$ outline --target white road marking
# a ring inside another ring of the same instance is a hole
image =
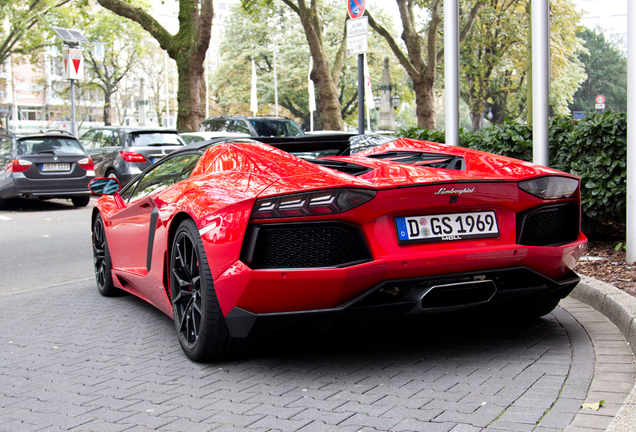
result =
[[[0,215],[0,220],[11,220],[11,218],[4,216]]]

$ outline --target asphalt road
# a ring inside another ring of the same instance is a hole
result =
[[[16,200],[9,209],[0,210],[0,296],[16,292],[21,292],[89,279],[93,277],[90,223],[90,216],[95,198],[87,207],[77,208],[65,200],[38,201],[30,200]]]

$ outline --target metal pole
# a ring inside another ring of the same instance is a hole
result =
[[[166,114],[166,122],[165,127],[170,127],[170,109],[169,96],[168,65],[168,54],[164,51],[164,58],[165,80],[165,92]],[[207,79],[206,82],[207,84]]]
[[[533,86],[533,162],[545,166],[549,166],[549,148],[548,144],[549,138],[548,120],[549,114],[550,70],[549,9],[549,0],[532,0],[532,64]]]
[[[365,131],[364,99],[364,55],[359,53],[358,58],[358,112],[359,116],[358,123],[358,134],[363,135]]]
[[[628,69],[627,92],[627,171],[627,184],[626,205],[627,209],[626,230],[626,264],[634,264],[636,261],[636,174],[633,173],[636,169],[636,129],[634,129],[636,120],[636,8],[632,2],[628,2]]]
[[[459,40],[459,2],[454,0],[450,1],[446,0],[444,3],[444,23],[445,31],[444,35],[445,65],[445,81],[446,85],[445,96],[445,126],[446,144],[457,146],[459,145]]]
[[[275,101],[275,115],[278,116],[279,114],[278,98],[277,83],[277,69],[276,54],[276,38],[274,38],[273,60],[274,66],[273,64],[274,79]]]
[[[77,130],[76,120],[75,105],[75,80],[71,79],[71,112],[72,128],[72,132],[73,136],[78,137]]]

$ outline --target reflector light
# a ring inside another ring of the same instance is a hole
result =
[[[258,219],[294,217],[320,215],[341,213],[359,206],[369,201],[375,196],[375,192],[362,189],[333,189],[333,190],[310,192],[270,198],[260,199],[256,201],[251,217],[251,219]]]
[[[91,158],[85,158],[80,160],[79,159],[78,163],[83,169],[88,171],[90,170],[94,170],[94,164]]]
[[[126,152],[122,151],[120,154],[122,158],[123,159],[128,162],[145,163],[146,161],[145,156],[139,153],[130,152]]]
[[[10,172],[23,172],[28,170],[32,164],[32,162],[25,160],[19,159],[15,159],[11,161],[7,167],[7,171]]]
[[[548,177],[542,177],[520,182],[518,187],[522,190],[536,197],[547,200],[567,198],[573,195],[579,185],[579,181],[575,179],[563,177],[550,176]]]

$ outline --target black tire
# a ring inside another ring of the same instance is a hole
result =
[[[242,355],[246,344],[246,339],[232,338],[229,334],[215,291],[208,263],[198,230],[193,220],[185,220],[178,227],[172,245],[170,257],[170,285],[175,327],[183,350],[192,361],[207,362]]]
[[[121,290],[114,286],[112,276],[112,264],[106,237],[103,220],[99,213],[94,220],[92,235],[92,239],[94,266],[97,287],[100,293],[106,297],[112,297],[121,294]]]
[[[117,174],[114,170],[110,169],[106,174],[106,178],[107,177],[118,179]]]
[[[75,207],[84,207],[88,205],[90,201],[90,196],[82,196],[80,197],[74,197],[70,199]]]

